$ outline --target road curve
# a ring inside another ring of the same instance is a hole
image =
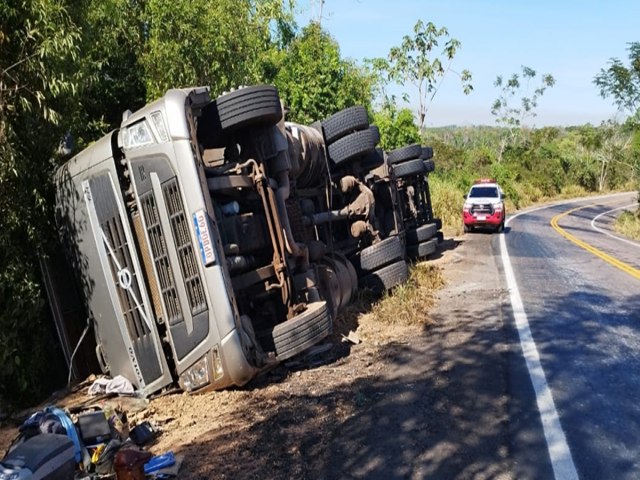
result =
[[[640,308],[640,244],[620,238],[613,230],[613,223],[623,207],[637,203],[637,192],[569,201],[526,211],[509,219],[504,237],[503,256],[506,250],[539,364],[540,372],[527,363],[534,386],[541,373],[557,416],[559,432],[554,431],[553,418],[537,388],[538,406],[546,405],[542,417],[549,452],[556,478],[570,478],[576,474],[583,479],[640,479]],[[517,315],[518,305],[511,305]],[[563,440],[567,450],[563,453]],[[523,332],[518,328],[522,340]]]

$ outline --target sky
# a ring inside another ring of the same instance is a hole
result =
[[[463,125],[495,125],[495,118],[491,113],[491,106],[501,91],[493,85],[497,76],[509,77],[521,71],[522,64],[531,68],[540,75],[550,73],[557,82],[538,101],[537,116],[527,122],[534,127],[592,124],[597,125],[610,118],[625,119],[616,110],[611,99],[602,99],[593,79],[613,56],[628,65],[628,42],[640,41],[640,1],[636,0],[536,0],[325,0],[322,9],[321,25],[339,43],[342,56],[361,63],[364,58],[385,57],[392,47],[401,45],[403,36],[412,34],[416,21],[433,22],[437,28],[446,27],[451,37],[461,41],[461,46],[451,66],[454,71],[470,70],[473,76],[473,92],[465,97],[458,76],[448,73],[427,112],[426,126]],[[301,26],[319,18],[320,0],[301,0],[298,4],[297,22]],[[409,85],[400,91],[414,92]]]

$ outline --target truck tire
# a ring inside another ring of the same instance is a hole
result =
[[[282,119],[282,109],[278,92],[275,87],[266,85],[259,85],[244,88],[222,95],[215,100],[217,111],[219,116],[221,129],[228,131],[248,126],[265,125],[274,125]]]
[[[202,114],[198,121],[198,136],[204,148],[217,148],[226,146],[226,136],[242,128],[252,126],[273,126],[282,119],[282,109],[277,89],[273,86],[261,85],[243,88],[222,95],[202,109]]]
[[[375,148],[373,152],[364,157],[360,164],[361,171],[368,172],[377,168],[384,164],[384,151],[380,148]]]
[[[422,147],[418,144],[414,144],[396,149],[388,153],[388,163],[392,165],[409,160],[420,158],[422,154]]]
[[[429,146],[425,146],[427,147],[422,147],[422,152],[420,156],[423,160],[428,160],[432,158],[433,156],[433,148]]]
[[[430,239],[436,236],[437,230],[437,226],[435,223],[431,223],[420,226],[414,229],[408,229],[406,232],[406,240],[408,245],[417,245]]]
[[[329,157],[336,165],[343,164],[355,158],[367,155],[375,149],[374,135],[370,128],[352,133],[327,146],[327,150]]]
[[[330,334],[332,327],[332,319],[326,301],[320,301],[309,304],[306,310],[293,318],[275,326],[272,333],[276,356],[277,360],[282,361],[292,357],[312,346]]]
[[[426,171],[429,173],[434,171],[435,169],[435,165],[433,160],[431,159],[427,159],[429,160],[424,160],[425,168],[426,166]]]
[[[408,245],[407,250],[408,256],[413,260],[424,258],[431,254],[435,252],[437,245],[438,241],[437,237],[432,239],[421,243],[417,245]]]
[[[392,236],[374,245],[367,247],[352,257],[352,262],[357,271],[363,273],[369,273],[393,262],[403,258],[404,254],[402,243],[398,236]]]
[[[394,165],[393,170],[396,178],[403,178],[409,176],[420,175],[426,173],[426,167],[423,160],[418,158]]]
[[[374,138],[374,142],[376,146],[380,143],[380,133],[379,129],[377,125],[370,125],[370,127],[369,127],[372,132]]]
[[[326,144],[330,144],[339,139],[353,132],[366,129],[369,125],[368,115],[365,107],[361,106],[353,106],[340,111],[331,116],[322,122],[322,128]]]
[[[408,279],[409,275],[408,264],[403,260],[390,264],[360,279],[360,284],[361,288],[369,289],[377,294],[381,294],[404,282]]]
[[[437,231],[442,229],[442,220],[439,218],[433,218],[432,221],[436,226]]]

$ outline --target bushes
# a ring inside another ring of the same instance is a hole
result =
[[[508,208],[522,208],[534,203],[557,197],[581,196],[598,191],[600,185],[610,190],[637,188],[629,179],[629,170],[636,167],[635,150],[615,147],[626,144],[622,140],[631,134],[621,126],[605,125],[598,127],[588,125],[568,128],[548,128],[526,131],[518,143],[509,146],[503,151],[502,161],[498,161],[500,148],[501,129],[489,127],[453,127],[430,129],[423,133],[423,144],[433,146],[437,170],[430,178],[433,194],[441,196],[434,199],[434,204],[445,225],[459,230],[462,197],[474,180],[480,177],[495,177],[506,193]]]

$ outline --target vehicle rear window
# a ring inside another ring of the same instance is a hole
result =
[[[469,196],[470,198],[489,197],[498,197],[498,191],[496,187],[475,187],[471,189]]]

